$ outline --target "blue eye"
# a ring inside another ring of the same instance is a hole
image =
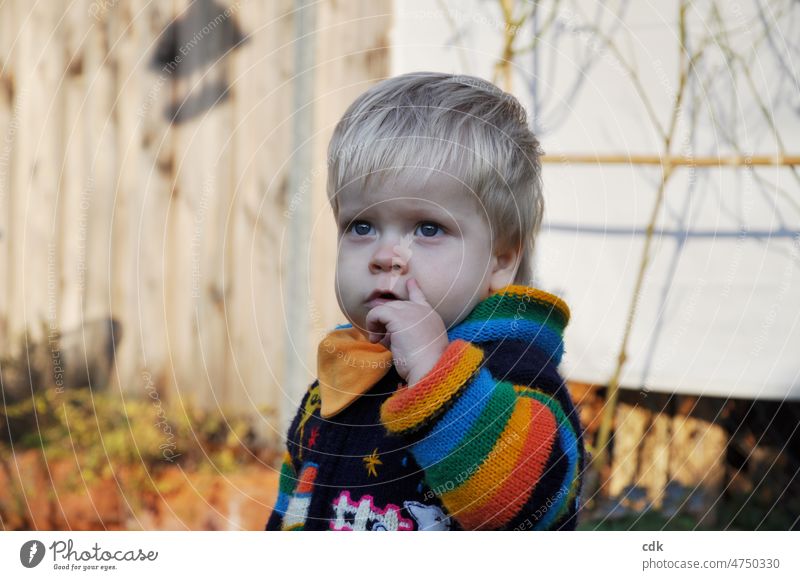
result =
[[[367,222],[363,221],[353,221],[348,228],[348,230],[353,230],[357,235],[362,236],[369,234],[371,229],[371,225]]]
[[[417,227],[415,233],[423,237],[430,238],[436,237],[436,235],[444,232],[444,229],[438,224],[434,222],[420,222]],[[345,231],[348,232],[352,231],[356,236],[361,237],[369,235],[373,232],[373,227],[369,222],[361,220],[355,220],[347,226]]]
[[[418,229],[423,237],[435,237],[438,231],[443,231],[442,227],[434,222],[423,222],[419,224]]]

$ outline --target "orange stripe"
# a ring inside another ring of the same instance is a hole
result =
[[[381,421],[387,429],[393,432],[402,432],[414,427],[423,422],[452,397],[477,370],[483,359],[483,350],[468,342],[458,339],[451,343],[437,366],[417,384],[411,387],[402,387],[381,406]]]
[[[495,445],[483,462],[469,478],[451,491],[443,494],[442,500],[450,512],[457,512],[462,509],[473,510],[479,508],[492,498],[493,494],[513,470],[520,458],[530,431],[533,401],[532,399],[520,397],[517,402],[505,428]]]
[[[535,489],[542,475],[557,435],[557,425],[554,417],[547,406],[531,398],[532,404],[531,426],[521,456],[521,460],[515,465],[514,469],[498,489],[493,493],[489,499],[476,508],[470,507],[462,514],[454,514],[466,529],[476,529],[492,521],[491,527],[501,527],[507,523],[518,513]]]
[[[314,483],[317,473],[317,468],[313,466],[307,466],[302,470],[295,493],[297,494],[306,493],[311,493],[314,488]]]
[[[568,322],[570,318],[570,309],[566,302],[557,296],[543,290],[522,285],[509,285],[498,290],[497,294],[512,294],[517,296],[533,298],[553,305],[556,308],[564,315]]]

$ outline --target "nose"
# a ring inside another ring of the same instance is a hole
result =
[[[376,274],[384,272],[390,272],[395,275],[404,275],[408,272],[409,252],[405,251],[401,244],[396,241],[387,240],[385,243],[380,243],[374,254],[372,255],[369,266],[370,272]]]

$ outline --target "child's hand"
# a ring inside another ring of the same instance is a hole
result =
[[[414,278],[407,280],[407,285],[409,300],[396,300],[377,306],[369,311],[366,318],[366,327],[370,342],[379,342],[392,351],[394,363],[398,373],[411,387],[433,368],[449,344],[443,320],[428,303]]]

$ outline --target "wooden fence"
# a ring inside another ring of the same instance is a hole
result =
[[[313,100],[301,114],[314,114],[313,167],[303,188],[290,192],[287,178],[294,148],[292,137],[295,19],[292,1],[212,1],[78,0],[66,3],[16,1],[0,3],[0,343],[6,395],[23,394],[31,389],[29,376],[45,377],[32,388],[107,387],[141,395],[152,383],[168,401],[189,399],[208,408],[241,411],[263,418],[257,431],[266,438],[279,440],[278,415],[286,396],[296,398],[308,385],[283,385],[286,351],[285,312],[294,295],[283,287],[287,272],[285,241],[292,208],[299,203],[311,206],[315,253],[309,258],[310,286],[308,353],[313,359],[318,333],[341,319],[333,292],[335,232],[324,192],[325,149],[334,124],[355,96],[388,73],[389,0],[317,3]]]

